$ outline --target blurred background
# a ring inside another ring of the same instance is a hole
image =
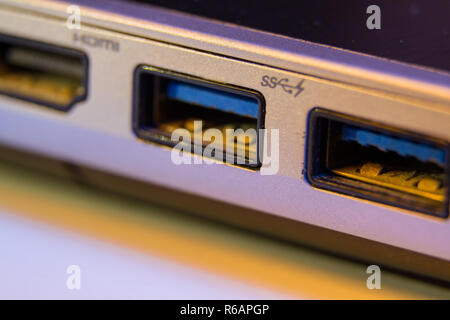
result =
[[[369,290],[366,285],[367,278],[366,265],[335,257],[224,225],[199,218],[187,213],[120,196],[2,161],[0,167],[0,299],[132,299],[390,299],[450,299],[450,290],[437,284],[382,269],[381,290]],[[80,290],[70,290],[67,286],[68,277],[67,268],[74,265],[80,268]]]
[[[9,150],[0,145],[0,299],[450,299],[450,289],[441,283],[385,269],[381,269],[381,290],[367,288],[368,265],[202,218],[183,208],[174,209],[168,205],[181,201],[177,197],[160,199],[159,204],[146,202],[84,184],[89,179],[105,179],[100,176],[83,176],[83,170],[73,164],[43,159],[31,159],[25,154],[17,154],[10,158]],[[261,7],[261,1],[242,1],[240,6],[231,6],[225,0],[212,6],[209,0],[132,0],[136,2],[148,3],[300,39],[437,69],[450,70],[450,59],[444,53],[450,53],[448,21],[450,0],[433,0],[432,10],[425,10],[424,1],[376,1],[383,6],[389,2],[391,10],[383,10],[383,29],[373,32],[356,26],[365,26],[365,9],[372,1],[360,0],[351,2],[305,1],[297,4],[296,9],[304,5],[305,10],[290,10],[291,1],[272,1]],[[52,170],[52,175],[20,165],[22,161]],[[103,180],[102,184],[117,191],[128,191],[129,184],[110,184]],[[79,277],[80,288],[70,287],[74,269]],[[206,209],[213,215],[221,205],[207,205]],[[239,213],[229,211],[230,215],[239,217]],[[183,204],[190,197],[185,194]]]

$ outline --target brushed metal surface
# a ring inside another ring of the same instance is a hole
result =
[[[64,114],[6,97],[0,97],[0,143],[17,147],[121,175],[204,196],[380,242],[450,261],[450,230],[449,221],[312,188],[304,179],[306,116],[311,109],[317,106],[450,141],[450,76],[415,67],[231,26],[223,26],[157,9],[149,9],[136,17],[118,14],[121,5],[110,2],[111,13],[82,6],[82,30],[69,30],[65,23],[67,2],[20,0],[16,1],[2,0],[0,7],[0,32],[82,50],[90,57],[89,97],[86,101],[77,105],[70,113]],[[224,164],[175,166],[170,160],[170,149],[137,140],[131,131],[132,78],[134,70],[141,63],[256,90],[266,98],[266,128],[280,129],[280,169],[278,175],[268,176]],[[286,78],[295,83],[303,79],[304,90],[296,99],[282,90],[260,86],[263,75]],[[74,32],[119,42],[119,52],[86,46],[74,41]],[[89,1],[90,5],[102,5],[103,1]]]

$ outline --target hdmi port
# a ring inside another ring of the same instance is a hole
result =
[[[87,57],[79,51],[20,38],[0,35],[0,93],[9,96],[64,111],[68,110],[76,103],[86,99],[87,93]]]

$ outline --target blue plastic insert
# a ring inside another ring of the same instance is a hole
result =
[[[446,153],[444,149],[437,148],[426,144],[414,142],[410,140],[395,137],[384,134],[362,129],[344,124],[342,134],[342,139],[345,141],[354,141],[364,146],[373,146],[384,151],[392,151],[404,156],[412,156],[423,162],[433,162],[445,167]]]
[[[258,118],[258,113],[259,105],[257,99],[241,95],[193,84],[172,80],[168,83],[167,92],[167,98],[201,106],[207,108],[214,108],[225,112],[229,112],[249,117]]]

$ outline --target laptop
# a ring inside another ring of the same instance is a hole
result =
[[[450,3],[446,1],[274,1],[249,1],[230,2],[158,0],[0,0],[0,158],[44,170],[76,181],[171,206],[205,217],[354,259],[448,282],[450,278],[450,224],[449,220],[450,142]]]

